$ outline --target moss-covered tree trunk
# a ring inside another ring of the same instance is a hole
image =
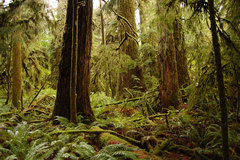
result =
[[[180,103],[181,102],[180,97],[178,78],[177,65],[176,55],[176,51],[173,32],[173,24],[174,18],[171,13],[167,13],[167,7],[163,0],[157,2],[157,12],[159,16],[158,27],[159,38],[158,39],[158,57],[159,79],[159,85],[161,104],[162,108],[167,108],[171,106],[177,107]]]
[[[134,89],[142,91],[146,91],[146,88],[143,81],[143,77],[141,65],[139,64],[138,59],[139,55],[138,50],[138,44],[133,39],[129,38],[125,42],[120,49],[121,54],[125,54],[129,55],[132,60],[136,62],[136,67],[132,68],[134,69],[129,69],[127,73],[123,73],[120,77],[119,94],[121,98],[123,91],[124,88],[130,89]],[[132,31],[133,28],[136,32],[135,12],[135,0],[120,0],[118,4],[118,14],[122,16],[128,20],[132,27],[132,29],[125,23],[123,23],[123,27],[121,24],[120,29],[120,36],[123,40],[125,36],[125,32],[130,33],[128,34],[135,35]]]
[[[100,8],[101,12],[100,10],[101,21],[101,25],[102,39],[102,44],[105,45],[106,45],[105,31],[104,28],[104,19],[102,7],[102,0],[99,0]]]
[[[145,4],[146,5],[148,1],[144,0],[138,0],[138,4],[139,2],[138,6],[140,19],[140,23],[141,27],[140,25],[141,33],[144,32],[145,28],[143,27],[142,26],[145,20],[146,20],[146,16],[147,16],[145,12],[145,6],[146,8]]]
[[[78,45],[78,63],[77,84],[77,111],[80,112],[86,121],[90,120],[90,121],[94,120],[93,112],[90,105],[90,100],[89,96],[90,92],[89,88],[90,82],[90,60],[91,56],[92,38],[92,22],[93,4],[92,0],[85,0],[86,3],[79,6],[78,17],[79,26]]]
[[[92,11],[93,7],[92,4],[92,0],[87,0],[86,3],[80,3],[78,11],[78,40],[77,69],[77,83],[76,92],[77,96],[76,100],[77,106],[77,112],[81,114],[84,118],[84,120],[89,122],[88,120],[92,121],[94,118],[92,110],[90,104],[89,94],[89,90],[90,72],[89,67],[92,39]],[[57,93],[54,110],[53,116],[61,116],[66,117],[70,120],[70,74],[71,64],[72,30],[72,19],[73,9],[72,0],[68,1],[67,14],[66,24],[63,42],[62,57],[59,67],[59,77]]]
[[[57,81],[59,74],[59,67],[58,67],[60,63],[62,50],[63,36],[64,31],[65,29],[66,17],[67,3],[69,3],[65,0],[60,0],[58,1],[57,14],[57,24],[55,29],[56,33],[54,37],[55,39],[53,43],[54,44],[54,48],[56,48],[56,50],[52,55],[50,61],[52,65],[51,66],[51,78],[53,81]],[[57,88],[57,83],[53,83],[51,87],[55,89]]]
[[[223,154],[224,160],[229,160],[229,153],[228,134],[228,115],[226,103],[225,89],[223,79],[222,67],[221,60],[220,46],[218,41],[217,28],[215,17],[215,13],[214,2],[213,0],[209,0],[209,2],[208,4],[210,17],[211,25],[212,39],[214,52],[215,54],[215,59],[217,71],[217,75],[218,87],[220,102],[221,111],[222,131],[223,152]]]
[[[174,37],[176,56],[177,66],[178,78],[179,88],[183,88],[189,85],[189,77],[187,64],[186,51],[185,46],[184,33],[182,27],[182,23],[180,17],[181,19],[180,5],[177,1],[176,3],[174,10],[175,8],[176,15],[173,26],[174,26]]]
[[[22,84],[22,65],[21,48],[21,32],[18,30],[16,30],[13,36],[13,57],[12,61],[13,69],[12,68],[13,73],[12,78],[13,76],[13,86],[12,84],[13,89],[12,98],[12,102],[14,106],[14,107],[19,108],[21,107],[21,102]]]

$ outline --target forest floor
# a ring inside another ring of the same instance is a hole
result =
[[[94,107],[96,121],[89,125],[81,123],[81,116],[78,116],[79,123],[77,125],[70,123],[65,117],[55,117],[59,124],[55,126],[49,118],[52,112],[52,107],[39,104],[35,104],[28,107],[21,111],[11,110],[6,106],[1,108],[0,119],[0,160],[14,159],[25,160],[45,159],[47,160],[56,159],[94,159],[98,160],[117,159],[152,159],[175,160],[222,159],[221,154],[221,133],[220,125],[212,123],[211,119],[206,119],[206,113],[197,109],[189,109],[186,105],[179,110],[172,109],[165,113],[150,115],[144,115],[140,107],[128,108],[124,105],[112,105],[108,106]],[[236,123],[234,131],[229,134],[235,138],[230,142],[231,148],[230,152],[233,159],[238,159],[240,154],[240,143],[239,132],[240,125]]]

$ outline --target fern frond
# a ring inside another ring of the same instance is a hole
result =
[[[129,151],[116,151],[118,152],[114,152],[113,155],[115,157],[127,159],[129,159],[129,158],[134,160],[138,159],[137,156],[138,154],[139,156],[139,154]]]
[[[56,116],[56,120],[60,122],[60,124],[66,125],[69,124],[69,121],[66,117]]]
[[[78,158],[75,154],[71,153],[64,153],[61,158],[65,159],[78,160]]]
[[[62,147],[58,152],[55,158],[54,159],[54,160],[58,160],[63,159],[63,154],[64,156],[65,152],[67,152],[69,148],[67,147]]]
[[[15,155],[11,155],[9,156],[4,160],[15,160],[19,158]]]
[[[114,144],[106,146],[99,151],[99,153],[112,153],[118,151],[132,151],[137,149],[128,146],[124,144]]]
[[[4,148],[1,146],[0,147],[0,152],[3,153],[11,153],[11,150]]]
[[[72,151],[78,153],[81,157],[81,158],[85,159],[89,158],[96,153],[95,149],[90,145],[84,142],[80,142],[80,144],[78,144],[78,145],[74,143],[73,146],[75,149]]]
[[[32,146],[29,150],[26,156],[25,155],[25,160],[32,160],[37,159],[37,155],[44,153],[45,149],[49,148],[48,147],[48,146],[46,142],[38,144],[37,143],[41,140],[38,140],[34,141],[34,142]]]
[[[55,151],[57,149],[56,145],[55,147],[48,148],[46,152],[36,159],[41,160],[45,160],[49,158]]]
[[[91,160],[118,160],[118,159],[106,153],[98,153],[98,154],[92,157]]]

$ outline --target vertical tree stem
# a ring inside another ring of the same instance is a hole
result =
[[[212,38],[213,46],[215,54],[215,59],[217,71],[217,75],[218,87],[220,102],[221,112],[222,130],[223,149],[223,152],[224,160],[229,160],[229,153],[228,134],[228,125],[227,114],[228,116],[227,110],[226,101],[224,84],[223,79],[222,67],[221,63],[221,59],[220,46],[218,41],[218,37],[216,27],[215,13],[214,6],[214,2],[213,0],[209,0],[208,6],[209,6],[210,17],[211,25]]]
[[[78,8],[76,0],[73,0],[72,3],[73,3],[73,7],[72,30],[72,40],[71,65],[70,82],[70,120],[71,122],[76,124],[77,122],[77,115],[76,98],[76,93],[77,75],[77,63],[78,45]]]
[[[100,6],[100,11],[101,9],[100,13],[101,19],[101,24],[102,38],[102,44],[105,45],[106,45],[106,42],[104,28],[104,20],[102,8],[102,0],[99,0]]]

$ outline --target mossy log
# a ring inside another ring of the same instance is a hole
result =
[[[188,156],[193,158],[197,160],[209,160],[209,158],[202,154],[197,151],[197,149],[192,149],[185,146],[179,145],[173,143],[172,139],[168,139],[164,141],[158,141],[158,145],[154,148],[152,153],[155,155],[159,156],[163,154],[164,153],[172,152],[181,153]]]
[[[119,101],[106,104],[102,104],[97,107],[107,106],[116,105],[123,103],[135,101],[145,98],[149,98],[152,96],[147,96],[149,97],[138,97],[130,99],[127,99]]]
[[[126,140],[122,139],[124,138],[119,138],[119,137],[114,135],[110,132],[102,132],[102,133],[95,137],[95,143],[101,147],[103,147],[112,144],[120,144],[122,143],[128,145],[132,147],[136,148],[138,149],[132,152],[134,152],[139,154],[138,158],[141,159],[149,159],[147,158],[154,160],[161,160],[161,158],[153,155],[145,151],[134,145],[133,145]],[[101,129],[102,128],[96,127],[92,127],[91,130],[94,131],[105,131]]]
[[[132,138],[125,136],[123,136],[114,131],[110,130],[104,130],[98,127],[100,129],[82,130],[69,130],[55,131],[48,134],[51,135],[56,135],[64,133],[72,134],[77,133],[84,133],[95,134],[99,134],[97,135],[104,133],[108,133],[121,138],[128,142],[129,143],[134,144],[132,145],[140,146],[141,144],[141,142]]]

